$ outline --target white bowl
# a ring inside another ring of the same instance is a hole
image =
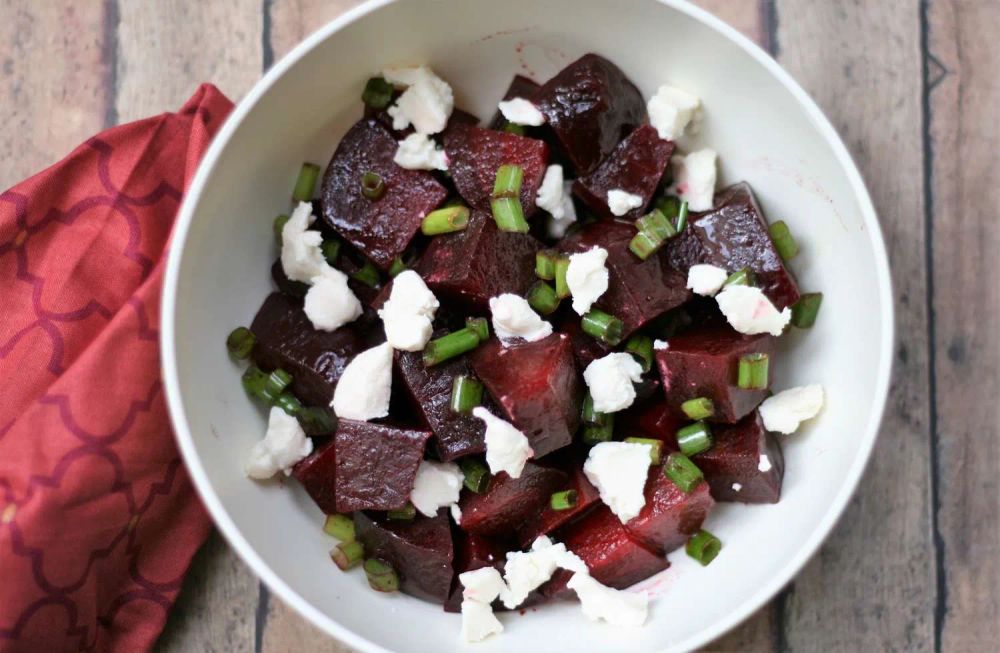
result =
[[[205,157],[187,195],[176,228],[164,287],[162,345],[167,394],[179,445],[203,501],[231,545],[278,596],[330,634],[363,651],[438,652],[457,650],[584,653],[617,650],[639,652],[687,650],[707,643],[755,611],[793,577],[828,534],[856,486],[873,445],[885,401],[891,365],[893,315],[888,268],[882,237],[868,193],[841,140],[811,99],[769,56],[729,27],[703,11],[677,1],[637,0],[627,3],[574,0],[411,0],[395,3],[382,0],[359,6],[313,35],[275,66],[237,107]],[[771,220],[786,220],[803,249],[793,266],[803,289],[824,291],[824,305],[816,328],[789,336],[774,375],[779,388],[811,382],[823,383],[829,399],[822,416],[785,441],[786,471],[781,503],[771,506],[721,505],[705,525],[725,542],[721,555],[706,569],[693,564],[681,551],[670,555],[673,566],[650,583],[658,595],[645,628],[624,630],[587,622],[574,602],[501,617],[507,629],[499,638],[474,646],[459,642],[460,617],[405,595],[387,596],[368,590],[363,573],[341,573],[327,558],[332,541],[321,532],[322,515],[296,483],[251,483],[242,474],[242,458],[264,431],[264,414],[243,395],[238,368],[227,356],[223,342],[231,327],[248,324],[271,287],[269,268],[276,255],[270,224],[273,215],[287,210],[290,190],[302,160],[328,161],[342,132],[361,115],[360,93],[366,77],[389,64],[428,63],[455,87],[458,105],[488,119],[514,72],[544,80],[581,54],[593,51],[617,63],[647,96],[666,81],[701,96],[706,110],[702,133],[686,146],[709,145],[720,153],[722,183],[748,179]]]

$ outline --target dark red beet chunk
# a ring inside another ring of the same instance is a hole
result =
[[[745,503],[777,503],[780,497],[784,467],[784,459],[778,440],[766,430],[758,412],[754,411],[735,425],[713,427],[714,444],[712,448],[701,454],[696,455],[693,460],[703,472],[710,486],[713,498],[717,501],[731,501]],[[766,455],[770,467],[769,471],[761,471],[762,455]],[[733,488],[735,482],[741,486],[739,490]]]
[[[594,305],[624,321],[626,336],[663,313],[684,303],[691,297],[691,293],[686,287],[686,276],[671,267],[662,253],[656,253],[643,262],[629,251],[629,243],[636,232],[635,226],[627,223],[614,221],[604,221],[591,224],[564,240],[560,246],[563,251],[570,253],[582,252],[598,246],[608,250],[606,265],[610,274],[608,289]]]
[[[408,502],[418,467],[431,434],[426,431],[408,430],[380,424],[340,419],[335,437],[336,461],[336,497],[337,511],[343,513],[359,510],[389,510],[401,508]]]
[[[608,191],[618,189],[643,197],[643,206],[620,217],[626,220],[634,220],[643,215],[647,206],[656,192],[675,147],[673,142],[660,139],[655,128],[648,125],[643,125],[634,130],[592,173],[576,180],[572,190],[586,205],[603,218],[610,219],[615,218],[607,205]]]
[[[517,98],[521,98],[530,100],[541,87],[538,83],[522,75],[515,75],[510,84],[503,98],[504,102],[505,101]],[[499,130],[503,129],[507,122],[501,113],[497,110],[490,124],[490,129]]]
[[[566,485],[566,475],[558,470],[542,467],[529,462],[525,466],[520,477],[515,480],[503,472],[494,476],[486,493],[466,493],[460,501],[462,516],[460,527],[467,532],[483,536],[504,536],[513,534],[530,516],[537,514],[550,499],[552,493]]]
[[[587,54],[569,65],[544,85],[532,99],[545,115],[549,126],[553,129],[560,143],[579,174],[584,175],[594,170],[634,128],[646,122],[645,102],[635,86],[617,66],[599,55]]]
[[[502,410],[504,417],[524,433],[530,442],[536,459],[571,443],[578,426],[583,390],[574,360],[569,338],[562,334],[554,334],[535,342],[524,342],[505,347],[495,338],[482,345],[470,355],[473,369]]]
[[[732,272],[748,267],[756,276],[756,285],[761,288],[779,310],[796,303],[800,295],[796,282],[778,254],[770,237],[768,225],[749,184],[743,182],[724,189],[715,196],[715,207],[710,211],[693,215],[685,232],[665,247],[674,266],[686,273],[690,266],[700,263],[712,264]]]
[[[582,329],[579,316],[575,313],[569,312],[568,317],[559,329],[570,337],[576,362],[581,370],[585,369],[593,361],[604,356],[613,351],[612,347],[586,333]]]
[[[514,134],[464,125],[457,125],[444,134],[444,146],[448,158],[449,172],[459,192],[471,207],[490,212],[490,200],[494,187],[497,171],[502,164],[515,164],[521,166],[524,172],[520,196],[521,203],[526,218],[536,211],[535,198],[547,166],[549,155],[548,145],[542,141]]]
[[[679,418],[671,410],[661,396],[657,396],[645,401],[636,403],[618,414],[615,421],[616,431],[624,437],[642,437],[651,438],[663,441],[667,451],[677,451],[676,436],[676,431],[691,421],[686,418]]]
[[[541,247],[540,243],[529,235],[499,231],[490,212],[473,211],[469,225],[464,231],[435,237],[417,266],[417,271],[435,294],[485,312],[490,298],[508,292],[523,296],[531,285],[537,280],[534,274],[535,254]]]
[[[462,532],[457,530],[454,537],[455,547],[455,558],[454,562],[455,578],[451,592],[443,608],[448,612],[459,612],[462,600],[463,587],[457,577],[462,573],[492,566],[502,571],[505,561],[506,550],[501,541]]]
[[[645,490],[646,503],[639,515],[628,522],[625,527],[629,534],[650,549],[667,553],[683,545],[689,537],[698,531],[715,502],[710,493],[708,483],[700,482],[689,495],[685,493],[663,474],[661,466],[653,466],[650,470]]]
[[[280,293],[272,293],[265,301],[250,327],[257,339],[252,358],[262,368],[269,371],[279,367],[293,375],[292,391],[305,405],[326,406],[330,403],[338,380],[351,359],[366,348],[364,341],[353,327],[345,326],[332,332],[315,330],[303,310],[301,301]]]
[[[577,492],[577,504],[572,508],[564,510],[553,510],[548,502],[539,513],[530,516],[523,526],[519,527],[519,540],[522,548],[527,548],[538,536],[547,535],[584,515],[600,503],[599,493],[586,477],[581,466],[574,466],[569,470],[570,482],[565,486],[555,491],[573,490]]]
[[[419,228],[424,216],[443,202],[447,195],[447,190],[426,171],[404,169],[392,162],[398,143],[387,129],[375,120],[362,120],[353,126],[342,139],[324,176],[322,187],[323,219],[345,239],[360,250],[378,266],[384,270],[389,268],[394,258],[403,252]],[[378,200],[369,200],[361,194],[360,177],[368,171],[380,174],[386,185],[386,193]]]
[[[775,339],[767,334],[744,336],[727,326],[711,329],[690,331],[669,339],[667,349],[655,351],[668,406],[676,417],[684,418],[680,405],[687,400],[705,396],[713,401],[715,414],[709,421],[734,423],[755,409],[767,396],[768,390],[754,390],[742,389],[737,386],[739,360],[742,356],[753,353],[765,353],[773,356]]]
[[[452,565],[454,554],[449,518],[442,512],[432,519],[419,515],[414,520],[400,521],[375,519],[362,512],[355,512],[354,519],[357,539],[363,544],[366,556],[380,559],[392,565],[400,577],[402,591],[418,598],[441,604],[447,600],[451,588],[453,575]]]
[[[292,474],[303,486],[309,495],[323,512],[327,514],[337,514],[336,497],[336,454],[333,439],[315,449],[313,453],[295,465],[292,470]]]

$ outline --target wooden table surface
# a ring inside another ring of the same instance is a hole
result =
[[[996,651],[1000,645],[1000,401],[998,332],[1000,315],[1000,0],[701,0],[704,5],[762,45],[806,87],[839,130],[867,180],[890,249],[898,326],[895,375],[881,436],[861,486],[831,538],[801,574],[758,614],[710,647],[714,650],[765,651]],[[0,189],[57,160],[84,138],[105,127],[178,107],[202,81],[213,81],[234,100],[242,96],[269,66],[306,35],[355,3],[351,0],[0,0],[0,93],[5,99],[0,126]],[[161,651],[287,652],[348,650],[313,628],[273,597],[215,534],[198,556],[158,647]]]

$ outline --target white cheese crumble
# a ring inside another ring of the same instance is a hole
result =
[[[557,238],[563,238],[569,226],[577,220],[576,212],[571,193],[573,181],[565,181],[563,167],[558,164],[551,164],[547,169],[537,193],[535,202],[538,207],[549,213],[551,218],[548,224],[548,232],[550,237]]]
[[[339,418],[365,421],[388,416],[391,391],[393,356],[392,346],[387,342],[360,353],[354,357],[346,367],[337,384],[331,406]]]
[[[607,204],[612,214],[619,217],[625,215],[630,211],[642,207],[644,203],[642,197],[638,195],[630,193],[621,189],[613,189],[608,191],[607,198]]]
[[[574,311],[581,315],[586,314],[597,300],[607,291],[609,283],[609,273],[605,264],[609,253],[603,248],[596,246],[585,252],[572,254],[569,258],[569,264],[566,275],[566,281],[572,297],[572,306]]]
[[[490,299],[489,304],[492,315],[492,321],[494,332],[505,346],[520,338],[532,342],[542,339],[550,335],[553,331],[552,325],[541,318],[524,298],[510,293],[506,293]]]
[[[522,604],[529,594],[551,578],[556,569],[560,567],[584,575],[589,573],[585,564],[577,555],[567,550],[563,543],[554,544],[547,536],[541,536],[533,543],[530,552],[507,552],[504,576],[507,587],[501,590],[500,597],[505,607],[513,609]]]
[[[563,201],[562,218],[557,218],[551,215],[547,223],[547,233],[550,238],[559,239],[565,236],[570,226],[577,222],[577,215],[575,205],[572,199],[572,187],[574,182],[571,180],[563,181],[563,188],[562,195]]]
[[[742,490],[743,485],[737,482],[734,482],[731,487],[732,487],[733,491],[738,492]]]
[[[464,476],[457,464],[422,460],[417,470],[413,488],[410,495],[410,501],[419,512],[425,516],[432,517],[436,515],[439,508],[453,505],[457,503],[464,480]]]
[[[616,412],[629,407],[634,401],[636,395],[633,383],[641,382],[642,368],[630,353],[609,353],[603,357],[592,361],[584,371],[584,379],[590,391],[595,410],[604,413]]]
[[[583,613],[591,621],[604,621],[615,626],[633,627],[642,626],[647,619],[649,596],[644,592],[635,593],[617,590],[603,585],[586,574],[575,573],[566,586],[575,591],[580,601]]]
[[[759,409],[765,428],[769,431],[790,434],[797,430],[801,422],[815,417],[823,407],[824,401],[824,391],[821,385],[814,384],[785,390],[768,398],[760,405]]]
[[[759,459],[758,466],[758,470],[765,473],[772,469],[772,464],[767,454],[761,454]]]
[[[378,313],[383,322],[387,340],[395,349],[406,351],[421,351],[432,336],[432,322],[439,305],[439,301],[417,273],[411,270],[405,270],[394,278],[390,296]]]
[[[687,200],[690,211],[707,211],[713,207],[716,181],[716,163],[717,155],[714,150],[705,148],[684,156],[675,156],[670,159],[673,171],[673,189],[682,200]]]
[[[449,508],[452,518],[456,525],[460,525],[462,518],[462,511],[458,503],[452,503]]]
[[[690,124],[695,132],[701,118],[701,103],[698,97],[680,89],[667,85],[659,86],[658,92],[646,103],[651,125],[657,129],[658,134],[661,139],[672,141],[676,140],[682,136]]]
[[[665,350],[669,349],[669,343],[666,341],[655,339],[653,343],[654,350]]]
[[[472,415],[485,423],[486,427],[485,435],[486,455],[486,461],[492,473],[506,472],[510,477],[516,479],[520,477],[526,462],[534,453],[526,436],[510,423],[493,415],[485,408],[478,406],[473,409]]]
[[[545,115],[531,102],[522,98],[512,98],[514,99],[499,102],[498,107],[500,111],[508,122],[519,125],[534,126],[539,126],[545,123]]]
[[[714,296],[722,287],[729,275],[725,269],[709,264],[695,264],[689,270],[687,280],[687,288],[692,290],[696,294],[704,296]]]
[[[583,469],[587,478],[598,489],[601,499],[620,520],[624,524],[637,516],[645,505],[644,489],[651,460],[650,445],[638,443],[616,442],[602,442],[591,448]]]
[[[448,170],[448,161],[444,150],[438,147],[436,143],[424,133],[416,132],[399,141],[398,147],[393,159],[396,164],[403,168],[411,170]]]
[[[264,439],[256,443],[251,450],[244,467],[245,474],[250,478],[262,480],[270,478],[279,471],[289,474],[293,465],[312,453],[313,443],[306,435],[297,419],[278,407],[272,407],[269,416],[268,427]]]
[[[759,288],[743,285],[730,285],[722,290],[716,297],[719,308],[731,326],[738,332],[749,335],[767,333],[779,337],[791,319],[791,310],[787,307],[780,313]]]
[[[472,600],[463,600],[461,607],[462,620],[461,633],[462,638],[467,642],[473,643],[482,641],[488,637],[503,631],[503,626],[494,614],[490,604]]]
[[[307,229],[315,219],[312,213],[312,205],[307,202],[300,202],[296,207],[282,229],[281,263],[285,274],[290,280],[308,283],[314,278],[320,276],[328,266],[321,250],[322,237],[321,232]]]
[[[434,134],[443,131],[454,108],[453,91],[449,85],[425,66],[413,68],[384,69],[383,76],[389,83],[408,87],[388,110],[388,114],[393,118],[393,128],[397,130],[404,129],[412,124],[416,131],[425,134]]]
[[[363,310],[360,302],[348,286],[348,277],[341,271],[326,265],[321,275],[311,279],[311,285],[304,298],[304,311],[316,330],[333,331],[361,316]]]
[[[463,587],[463,598],[467,600],[474,600],[482,603],[489,604],[496,600],[505,587],[504,582],[499,571],[491,566],[459,574],[459,580]]]

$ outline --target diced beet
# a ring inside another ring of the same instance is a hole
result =
[[[731,501],[745,503],[777,503],[780,497],[784,467],[783,455],[778,440],[765,429],[759,412],[755,411],[734,425],[713,427],[713,447],[692,459],[703,472],[710,486],[713,498],[717,501]],[[765,454],[770,467],[767,472],[760,469]],[[734,483],[741,486],[739,490],[733,488]]]
[[[502,571],[505,561],[506,549],[501,541],[459,531],[454,532],[455,559],[454,564],[455,578],[451,592],[444,608],[446,612],[460,612],[463,588],[458,578],[461,573],[479,569],[490,566]]]
[[[669,348],[655,351],[668,406],[676,417],[683,418],[682,403],[692,398],[707,397],[713,401],[715,413],[710,421],[734,423],[752,411],[767,397],[768,390],[740,389],[737,384],[739,360],[742,356],[753,353],[773,355],[775,340],[772,336],[765,334],[750,336],[741,335],[726,325],[712,329],[690,331],[667,340]]]
[[[515,75],[503,97],[503,101],[519,98],[530,100],[537,92],[541,87],[539,84],[527,77],[520,75]],[[503,129],[507,122],[501,113],[497,111],[489,124],[490,129],[499,130]]]
[[[285,273],[279,258],[272,266],[271,271],[272,279],[280,292],[286,295],[300,299],[304,298],[309,288],[308,284],[301,282],[290,280]]]
[[[340,419],[335,437],[336,459],[336,496],[337,512],[344,513],[360,510],[391,510],[403,507],[408,501],[430,432],[403,429],[382,424]]]
[[[362,120],[353,126],[342,139],[326,171],[322,185],[323,217],[343,238],[362,251],[381,269],[388,269],[396,256],[402,254],[419,228],[424,216],[443,202],[447,195],[447,190],[426,171],[404,169],[393,162],[398,143],[387,129],[375,120]],[[378,200],[367,199],[361,192],[360,179],[365,172],[375,172],[381,176],[386,186],[385,194]]]
[[[350,324],[331,332],[315,330],[304,312],[301,301],[280,293],[272,293],[264,302],[250,327],[257,339],[253,352],[253,359],[261,368],[269,371],[280,367],[293,376],[291,390],[305,405],[326,406],[330,403],[338,380],[351,359],[366,348],[364,339]]]
[[[613,351],[612,347],[586,333],[582,329],[579,317],[576,313],[569,313],[569,317],[561,324],[560,331],[570,337],[576,362],[580,370],[585,369],[593,361],[604,356]]]
[[[500,231],[489,212],[473,211],[467,228],[460,232],[435,237],[417,266],[417,271],[434,293],[486,313],[489,298],[508,292],[523,296],[531,285],[537,280],[534,274],[535,254],[542,245],[530,235]]]
[[[553,129],[560,143],[579,174],[584,176],[594,170],[634,128],[646,122],[646,106],[640,92],[618,67],[606,59],[596,54],[587,54],[569,65],[549,81],[535,94],[533,101],[546,116],[548,125]]]
[[[691,421],[686,418],[681,418],[675,415],[661,395],[642,402],[637,402],[617,415],[615,422],[616,431],[625,437],[642,437],[651,438],[663,441],[667,451],[674,451],[678,450],[676,442],[676,431]]]
[[[660,466],[654,466],[650,469],[645,491],[646,502],[639,515],[626,523],[625,527],[629,534],[652,550],[668,553],[685,543],[688,538],[699,530],[714,503],[707,483],[701,482],[689,493],[685,493],[664,475]]]
[[[442,605],[447,599],[452,585],[454,552],[449,520],[443,511],[431,519],[420,515],[412,520],[390,520],[376,519],[362,512],[356,512],[354,516],[356,537],[364,546],[366,557],[374,557],[390,564],[400,577],[400,588],[410,595]]]
[[[481,494],[465,493],[460,502],[462,516],[460,527],[467,532],[483,536],[511,536],[526,519],[537,514],[550,499],[551,494],[565,485],[567,476],[561,471],[539,466],[529,462],[525,466],[519,478],[513,479],[502,471],[494,476],[487,491]]]
[[[688,229],[666,247],[671,261],[677,268],[685,272],[694,264],[703,263],[715,265],[732,272],[747,268],[753,271],[756,277],[755,285],[761,288],[779,310],[796,303],[800,296],[796,281],[781,259],[770,237],[768,224],[749,184],[743,182],[730,186],[715,195],[715,209],[693,215],[689,221]]]
[[[657,190],[675,147],[673,142],[660,139],[656,129],[649,125],[643,125],[634,130],[593,172],[575,180],[572,191],[589,207],[600,216],[607,219],[615,218],[608,205],[608,191],[618,189],[640,196],[643,201],[642,205],[621,217],[626,220],[634,220],[642,215]]]
[[[293,467],[292,474],[303,486],[305,490],[323,512],[327,514],[337,514],[336,497],[336,453],[333,439],[320,446],[312,453]]]
[[[550,157],[548,145],[542,141],[514,134],[464,125],[457,125],[444,134],[444,146],[448,158],[449,172],[459,192],[471,207],[490,212],[490,200],[499,167],[504,164],[515,164],[521,166],[524,172],[520,195],[521,205],[527,218],[536,211],[535,199]]]
[[[569,338],[563,334],[555,333],[536,342],[522,342],[505,347],[495,338],[477,348],[471,355],[473,369],[504,413],[504,417],[524,433],[530,442],[536,459],[571,443],[578,426],[583,390],[574,360]]]
[[[569,470],[570,480],[566,486],[555,491],[568,490],[575,490],[577,494],[577,504],[572,508],[561,510],[553,510],[549,504],[545,505],[541,512],[530,516],[518,530],[520,545],[526,549],[537,537],[551,533],[575,520],[580,518],[600,503],[599,492],[586,477],[582,469],[582,459],[578,465],[573,467]]]
[[[629,244],[636,232],[634,225],[616,221],[604,221],[591,224],[563,240],[559,248],[568,253],[584,252],[598,245],[608,251],[606,266],[609,271],[609,288],[594,305],[624,321],[626,336],[663,313],[684,303],[691,297],[691,293],[686,287],[686,277],[670,266],[662,252],[656,253],[643,262],[629,251]]]

